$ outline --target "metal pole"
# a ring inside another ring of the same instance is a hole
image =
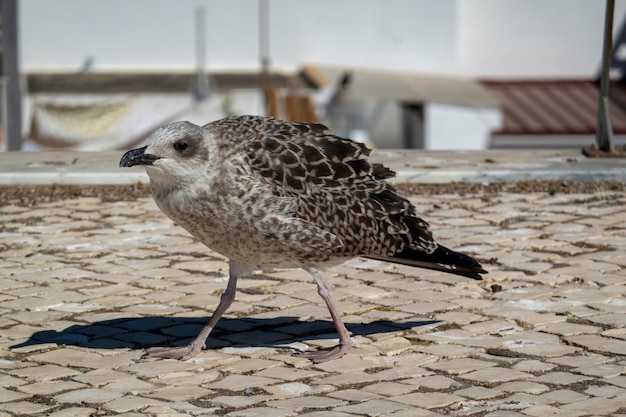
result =
[[[7,93],[8,81],[7,77],[3,76],[0,76],[0,122],[1,136],[2,140],[0,140],[0,151],[7,151],[7,145],[8,131],[7,127],[8,123],[8,115],[7,111],[8,103]]]
[[[196,90],[195,92],[197,100],[202,100],[208,97],[210,85],[208,75],[206,69],[205,22],[205,8],[200,6],[196,8],[195,15],[196,43],[197,78],[196,85]]]
[[[6,132],[7,150],[12,151],[21,150],[22,142],[22,127],[21,82],[19,68],[18,39],[18,7],[17,0],[0,0],[0,11],[2,18],[2,62],[1,75],[5,76],[8,80],[6,105],[7,119]]]
[[[269,73],[270,63],[269,40],[269,4],[268,0],[259,0],[259,47],[260,59],[263,82],[267,84]]]
[[[596,142],[599,150],[603,152],[611,153],[615,152],[613,132],[609,115],[609,105],[608,94],[609,80],[610,60],[612,48],[612,34],[613,22],[614,0],[606,0],[606,9],[604,31],[603,50],[601,79],[600,92],[598,102],[597,127],[596,132]]]

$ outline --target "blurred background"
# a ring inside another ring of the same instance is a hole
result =
[[[89,0],[0,0],[1,36],[0,121],[2,126],[1,150],[119,150],[139,146],[155,128],[174,120],[189,120],[200,125],[229,115],[246,114],[270,115],[297,121],[322,122],[341,134],[379,148],[462,149],[517,148],[579,148],[595,141],[606,2],[597,0]],[[617,145],[626,143],[626,85],[621,81],[626,63],[625,0],[616,0],[613,27],[614,44],[611,51],[610,118]]]

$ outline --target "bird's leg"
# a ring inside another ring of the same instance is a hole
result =
[[[330,287],[323,279],[317,269],[313,268],[307,268],[315,280],[318,286],[318,293],[326,303],[334,323],[339,336],[339,344],[333,347],[329,348],[320,349],[316,351],[303,353],[302,356],[318,363],[324,362],[339,358],[344,355],[353,344],[349,332],[346,328],[341,318],[341,314],[337,308],[331,293]]]
[[[157,358],[188,359],[194,357],[204,348],[206,340],[210,333],[226,310],[230,307],[235,297],[237,280],[244,270],[243,265],[231,261],[229,264],[229,278],[226,289],[222,295],[219,303],[212,317],[192,342],[186,346],[182,347],[161,347],[148,349],[143,357],[146,358]]]

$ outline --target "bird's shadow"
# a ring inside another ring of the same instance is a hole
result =
[[[184,346],[195,337],[209,318],[148,317],[134,318],[129,317],[101,321],[83,325],[76,324],[60,331],[46,330],[35,332],[25,341],[11,346],[10,348],[19,348],[42,344],[53,343],[61,345],[71,345],[96,349],[116,349],[120,348],[141,349],[156,346]],[[227,347],[265,347],[299,349],[289,345],[299,341],[309,341],[337,338],[333,322],[324,320],[300,321],[298,317],[280,316],[273,318],[222,318],[207,340],[206,345],[207,349]],[[366,336],[403,331],[412,328],[439,323],[436,319],[399,322],[387,321],[375,321],[367,323],[345,323],[352,336]]]

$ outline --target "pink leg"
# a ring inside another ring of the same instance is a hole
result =
[[[189,345],[182,347],[168,347],[149,348],[143,358],[157,358],[188,359],[194,357],[204,348],[206,340],[213,329],[226,310],[230,307],[235,297],[237,280],[242,274],[249,271],[248,267],[231,261],[229,264],[229,279],[226,290],[222,295],[219,303],[212,317],[196,337]]]
[[[330,286],[324,281],[319,272],[314,268],[307,268],[315,280],[318,286],[318,292],[327,305],[339,336],[339,344],[331,348],[322,349],[315,351],[301,354],[301,356],[310,359],[314,362],[319,363],[328,361],[339,358],[344,355],[353,344],[350,335],[343,322],[340,314],[332,297]]]

